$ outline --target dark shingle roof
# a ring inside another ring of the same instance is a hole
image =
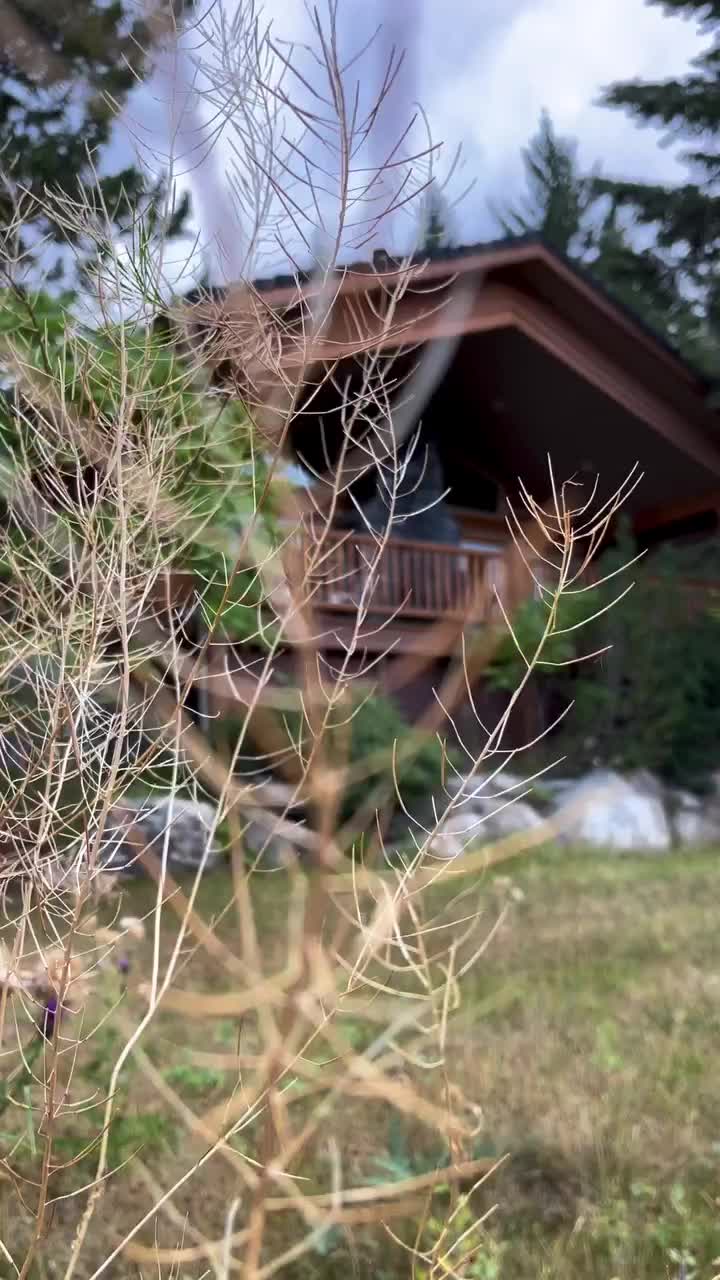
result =
[[[469,258],[492,254],[500,250],[536,246],[564,267],[620,313],[630,320],[656,344],[679,361],[708,392],[716,385],[698,368],[681,354],[666,337],[645,321],[634,309],[618,299],[596,278],[591,270],[571,259],[537,234],[501,238],[465,245],[445,246],[416,254],[409,261],[410,266],[423,266],[429,263],[447,263],[450,268]],[[383,250],[376,250],[372,261],[362,260],[339,264],[337,274],[370,275],[379,271],[387,271],[400,264]],[[310,281],[313,275],[312,270],[299,270],[293,274],[283,273],[256,279],[252,284],[260,292],[295,288]],[[226,286],[211,286],[193,289],[184,300],[190,304],[208,300],[221,301],[227,291]]]

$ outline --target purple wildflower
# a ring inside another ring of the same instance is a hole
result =
[[[117,960],[117,968],[119,973],[124,976],[128,976],[130,969],[130,960],[128,954],[121,954]]]
[[[51,1040],[54,1034],[55,1022],[59,1011],[57,994],[53,992],[48,997],[40,1018],[38,1026],[41,1035],[47,1040]]]

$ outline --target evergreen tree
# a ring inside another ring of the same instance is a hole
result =
[[[548,111],[543,111],[538,130],[522,153],[528,191],[527,198],[516,204],[511,204],[493,211],[505,235],[539,234],[549,244],[563,253],[570,254],[583,232],[586,216],[593,199],[591,181],[581,173],[577,158],[577,144],[573,139],[558,137]]]
[[[604,215],[598,229],[594,229],[586,242],[583,263],[614,299],[631,309],[641,320],[688,357],[698,355],[701,325],[692,306],[680,290],[675,272],[669,268],[654,244],[642,249],[637,248],[632,242],[615,203],[611,203]]]
[[[433,184],[428,189],[422,201],[421,218],[422,237],[420,251],[430,256],[438,250],[448,246],[450,241],[449,222],[449,212],[447,202],[440,190]]]
[[[694,302],[683,292],[677,271],[654,242],[640,249],[629,234],[627,217],[622,217],[622,202],[615,199],[612,185],[603,181],[597,172],[584,174],[578,165],[576,141],[558,136],[549,115],[544,111],[538,131],[523,152],[528,192],[526,200],[495,215],[505,234],[535,234],[588,270],[615,300],[630,308],[637,316],[689,358],[707,366],[708,351],[707,323]]]
[[[684,352],[712,373],[720,372],[720,272],[717,259],[720,252],[720,0],[650,0],[675,15],[696,19],[708,34],[708,47],[693,61],[689,74],[656,82],[629,81],[612,84],[603,95],[604,104],[628,111],[636,120],[670,130],[675,138],[685,138],[689,145],[682,155],[691,172],[688,181],[675,185],[602,179],[595,182],[596,193],[609,196],[617,207],[629,210],[635,223],[648,228],[655,240],[655,252],[682,303],[683,320],[679,337]]]
[[[158,207],[163,195],[162,182],[148,187],[146,176],[133,165],[98,178],[96,171],[110,138],[117,110],[139,79],[147,73],[151,33],[137,6],[128,0],[6,0],[3,4],[3,37],[0,64],[0,234],[13,226],[18,202],[22,221],[22,246],[31,260],[42,251],[47,263],[47,249],[39,249],[42,241],[61,244],[74,236],[48,206],[46,192],[60,193],[75,201],[82,186],[84,198],[98,209],[106,208],[120,231],[128,226],[141,200],[151,200]],[[173,214],[171,233],[178,230],[187,211],[186,203]]]

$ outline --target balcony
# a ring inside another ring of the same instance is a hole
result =
[[[320,546],[309,549],[314,604],[317,609],[338,614],[355,614],[361,607],[370,615],[402,622],[426,622],[443,618],[468,619],[480,624],[498,615],[494,589],[503,597],[506,592],[509,569],[507,547],[500,544],[493,550],[392,538],[383,544],[370,534],[352,532],[337,534],[333,532]]]

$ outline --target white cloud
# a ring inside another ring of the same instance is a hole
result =
[[[605,173],[632,178],[668,179],[680,175],[674,150],[662,147],[659,131],[639,128],[622,112],[597,106],[601,87],[621,78],[653,78],[682,73],[702,44],[694,24],[665,14],[660,5],[638,0],[461,0],[340,0],[342,47],[347,50],[361,46],[384,17],[389,30],[385,40],[409,41],[414,47],[384,113],[388,138],[398,136],[418,99],[428,113],[434,140],[443,140],[448,157],[461,142],[466,156],[462,182],[474,176],[477,188],[458,213],[458,232],[464,239],[479,239],[494,234],[487,199],[511,197],[522,183],[521,148],[535,130],[541,109],[547,106],[559,131],[579,138],[581,158],[588,167],[600,162]],[[192,178],[198,212],[206,212],[204,232],[216,241],[218,220],[228,221],[212,191],[222,179],[222,155],[217,155]],[[263,14],[273,20],[276,37],[298,41],[309,38],[309,24],[303,0],[264,0]],[[362,69],[362,91],[371,97],[373,71],[377,78],[380,58],[369,53]],[[229,14],[239,0],[222,0]]]
[[[701,45],[693,24],[665,15],[660,7],[637,0],[603,0],[602,4],[562,0],[540,0],[532,4],[511,3],[493,36],[485,43],[481,31],[467,41],[465,60],[452,76],[440,75],[441,31],[435,30],[436,18],[429,18],[427,77],[431,115],[439,133],[451,140],[460,137],[483,158],[482,185],[489,193],[512,173],[520,175],[518,151],[535,128],[541,108],[548,107],[560,132],[578,136],[583,160],[589,165],[601,160],[605,171],[635,177],[670,177],[678,171],[672,153],[660,147],[657,131],[638,128],[624,113],[596,106],[600,89],[612,81],[630,78],[657,78],[682,72]],[[444,0],[445,17],[460,23],[468,5],[461,0]]]
[[[463,180],[474,176],[477,188],[458,215],[463,236],[474,238],[493,233],[487,199],[512,193],[522,182],[520,150],[536,128],[541,109],[547,106],[560,133],[578,136],[582,161],[589,167],[599,162],[606,173],[630,178],[671,179],[680,173],[674,151],[662,146],[659,131],[638,127],[625,113],[596,105],[602,87],[616,80],[659,77],[682,73],[702,45],[695,23],[666,15],[660,5],[640,0],[424,0],[340,0],[346,36],[357,44],[389,13],[394,39],[404,29],[417,48],[409,62],[418,83],[398,85],[388,114],[395,127],[407,117],[414,94],[428,113],[434,140],[443,140],[448,155],[462,142],[466,155]],[[270,0],[265,9],[276,17],[277,30],[297,38],[302,30],[303,0]]]

